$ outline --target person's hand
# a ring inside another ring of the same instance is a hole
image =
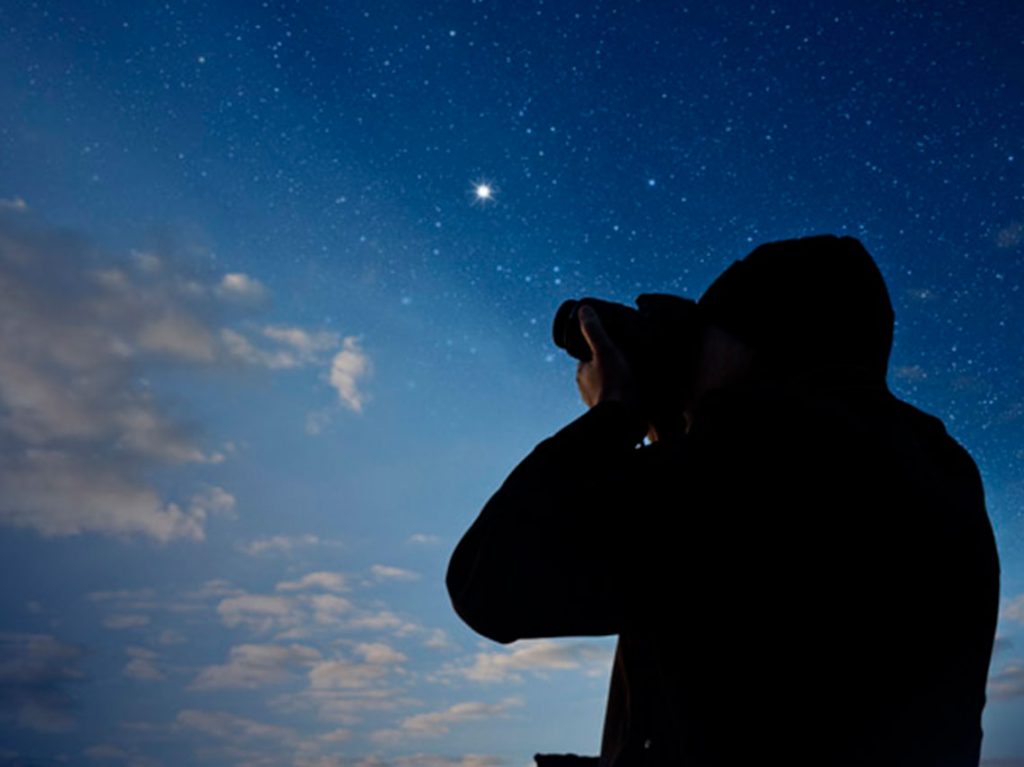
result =
[[[591,359],[586,362],[580,361],[577,366],[576,379],[583,401],[589,408],[603,401],[616,401],[635,402],[636,396],[635,383],[624,356],[607,335],[596,312],[591,306],[583,305],[577,310],[582,333],[591,351]]]

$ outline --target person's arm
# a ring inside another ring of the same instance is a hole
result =
[[[648,425],[627,403],[605,400],[535,448],[508,477],[458,544],[449,565],[446,582],[456,611],[475,631],[502,643],[522,638],[619,633],[622,625],[632,537],[638,514],[644,513],[645,470],[652,448],[636,448]]]

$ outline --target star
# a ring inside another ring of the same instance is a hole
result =
[[[492,181],[485,177],[479,177],[470,183],[468,193],[472,205],[476,206],[485,207],[495,204],[499,191]]]

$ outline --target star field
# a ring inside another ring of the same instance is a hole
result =
[[[475,636],[453,615],[441,582],[450,549],[492,491],[527,450],[581,412],[571,361],[550,344],[550,322],[561,300],[589,294],[627,303],[641,291],[698,295],[730,263],[764,241],[828,232],[858,236],[879,263],[894,301],[897,326],[889,382],[896,394],[940,418],[979,463],[1002,559],[1004,595],[985,724],[988,765],[1024,761],[1024,295],[1024,83],[1020,82],[1024,9],[1019,3],[729,3],[383,2],[14,2],[0,9],[0,556],[1,563],[0,765],[94,764],[491,767],[527,764],[534,751],[597,753],[611,639],[492,645]]]

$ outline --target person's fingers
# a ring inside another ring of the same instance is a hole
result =
[[[578,313],[581,331],[595,358],[603,356],[607,351],[614,348],[611,340],[607,335],[599,319],[597,312],[587,305],[583,305],[579,309]]]

